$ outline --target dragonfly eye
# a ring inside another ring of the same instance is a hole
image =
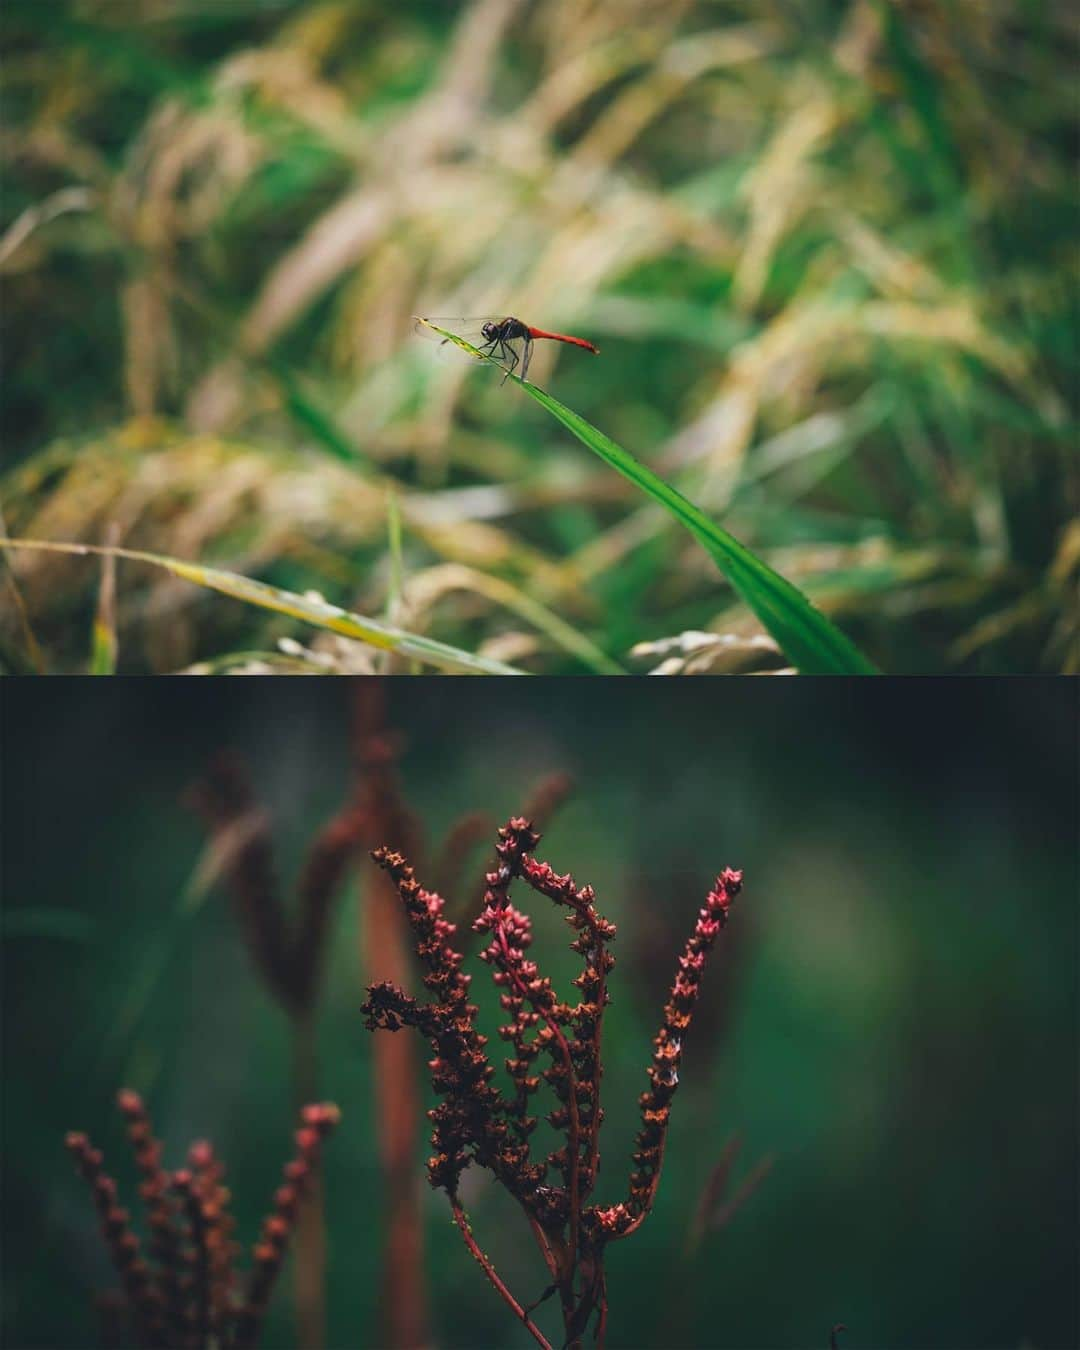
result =
[[[493,322],[485,322],[481,330],[484,338],[488,340],[494,339],[497,335],[497,325]]]

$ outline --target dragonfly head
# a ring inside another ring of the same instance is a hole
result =
[[[499,325],[492,321],[484,323],[481,331],[484,338],[489,341],[493,341],[497,338],[499,331]]]

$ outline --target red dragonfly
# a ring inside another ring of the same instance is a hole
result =
[[[514,316],[499,318],[446,318],[416,319],[415,330],[421,335],[445,345],[449,340],[433,330],[430,325],[456,333],[504,368],[504,380],[521,365],[520,379],[526,379],[534,340],[549,339],[576,346],[595,354],[600,350],[584,338],[551,332],[529,325]]]

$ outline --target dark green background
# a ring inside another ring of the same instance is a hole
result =
[[[849,1324],[845,1347],[1069,1347],[1076,1342],[1076,688],[1063,682],[490,682],[409,680],[389,689],[391,717],[406,737],[401,772],[432,838],[467,807],[511,815],[543,770],[569,768],[579,785],[538,852],[597,888],[599,907],[619,924],[607,1042],[601,1199],[620,1198],[649,1045],[676,956],[714,873],[727,863],[746,869],[745,891],[705,983],[700,1019],[689,1039],[658,1205],[639,1235],[610,1252],[611,1346],[824,1347],[832,1322]],[[201,829],[179,803],[183,789],[222,745],[243,751],[275,816],[282,872],[291,877],[311,834],[346,790],[349,689],[342,681],[235,681],[8,684],[4,701],[4,1341],[11,1348],[92,1345],[91,1291],[109,1279],[89,1199],[61,1146],[65,1129],[85,1128],[101,1146],[133,1207],[134,1172],[110,1101],[122,1083],[145,1091],[175,1167],[191,1138],[212,1136],[229,1165],[244,1243],[251,1243],[288,1145],[287,1025],[254,979],[226,906],[216,891],[186,923],[173,917],[201,852]],[[327,1153],[332,1346],[375,1344],[380,1254],[380,1179],[373,1142],[371,1044],[358,1012],[355,878],[338,909],[320,1026],[323,1094],[342,1105],[345,1123]],[[526,1345],[451,1228],[443,1196],[426,1191],[428,1263],[438,1345]],[[756,1196],[690,1265],[679,1255],[695,1198],[729,1131],[744,1132],[743,1168],[772,1152],[777,1165]],[[523,1299],[543,1286],[526,1227],[485,1185],[470,1197],[476,1232]],[[535,905],[539,952],[566,980],[565,927]],[[291,1344],[289,1281],[283,1280],[267,1343]],[[149,990],[141,1016],[124,1019],[143,981]]]

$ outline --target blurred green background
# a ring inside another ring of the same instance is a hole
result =
[[[888,672],[1080,670],[1076,445],[1076,29],[1066,3],[700,0],[472,0],[471,4],[361,0],[11,0],[5,6],[0,270],[3,280],[4,520],[11,535],[124,544],[233,568],[543,672],[584,671],[579,655],[540,632],[486,583],[492,577],[547,605],[612,659],[638,670],[777,665],[775,655],[742,641],[759,629],[699,549],[516,390],[413,339],[410,315],[510,313],[592,338],[603,352],[536,351],[534,378],[670,480],[812,596]],[[117,620],[121,671],[169,671],[199,660],[269,669],[372,670],[372,654],[138,567],[122,567]],[[23,553],[14,564],[33,643],[6,581],[0,635],[9,667],[85,670],[98,572],[93,562]],[[740,639],[724,644],[632,649],[701,630]],[[400,546],[390,530],[390,492],[401,512]]]
[[[567,769],[578,783],[537,852],[597,888],[599,908],[619,924],[607,1038],[600,1200],[623,1196],[649,1046],[677,957],[715,872],[726,864],[745,868],[745,891],[705,978],[699,1017],[689,1037],[657,1207],[638,1235],[610,1251],[611,1347],[821,1348],[841,1320],[850,1350],[1053,1350],[1077,1343],[1076,694],[1063,682],[736,681],[687,683],[566,681],[541,703],[531,681],[392,681],[389,722],[401,732],[404,788],[433,840],[466,808],[513,815],[541,772]],[[104,682],[71,686],[18,682],[4,699],[4,1343],[16,1348],[92,1345],[91,1291],[110,1282],[89,1198],[61,1145],[66,1129],[85,1128],[102,1147],[133,1209],[136,1181],[111,1098],[122,1083],[145,1092],[174,1167],[193,1137],[212,1136],[228,1164],[245,1245],[252,1242],[287,1148],[290,1115],[287,1022],[256,980],[228,907],[215,889],[185,921],[175,918],[202,853],[203,831],[179,803],[183,791],[224,745],[247,756],[273,821],[281,873],[290,879],[316,829],[347,792],[348,686],[335,681]],[[331,958],[319,1021],[323,1095],[342,1105],[344,1125],[327,1150],[331,1346],[377,1345],[382,1200],[372,1114],[371,1038],[359,1014],[357,881],[374,871],[362,860],[335,912]],[[451,1226],[444,1197],[424,1188],[435,1343],[445,1347],[527,1346]],[[743,1132],[742,1173],[770,1154],[775,1167],[746,1206],[688,1262],[682,1249],[697,1197],[727,1137]],[[545,1281],[524,1222],[488,1185],[468,1195],[476,1232],[520,1297],[538,1297]],[[572,967],[564,924],[534,903],[538,958],[564,990]],[[267,1345],[293,1346],[290,1281],[281,1281]]]

